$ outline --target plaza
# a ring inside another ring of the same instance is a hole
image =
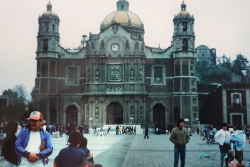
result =
[[[170,134],[160,134],[162,135],[149,134],[149,139],[143,139],[143,134],[135,135],[115,135],[114,131],[110,132],[112,133],[104,137],[93,136],[90,134],[83,134],[88,140],[88,147],[94,155],[94,159],[95,163],[101,164],[105,167],[169,167],[173,166],[174,160],[174,154],[173,152],[174,146],[169,140]],[[219,166],[220,162],[220,154],[218,144],[207,144],[198,134],[194,134],[191,137],[190,142],[187,144],[186,163],[185,167],[206,167]],[[54,159],[62,148],[67,147],[66,144],[65,136],[62,138],[52,138],[53,146],[54,147],[52,155],[49,158],[49,162],[48,167],[52,167]],[[244,162],[250,162],[250,146],[247,142],[244,148]],[[0,166],[2,166],[5,160],[0,160]]]

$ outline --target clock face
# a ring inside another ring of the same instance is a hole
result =
[[[119,47],[117,44],[112,44],[111,48],[113,52],[114,50],[114,52],[118,51]]]

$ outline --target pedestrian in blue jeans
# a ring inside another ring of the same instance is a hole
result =
[[[185,165],[186,148],[186,144],[189,142],[190,138],[188,134],[187,130],[184,126],[184,119],[179,119],[177,123],[177,127],[174,128],[171,133],[170,140],[173,144],[174,142],[174,167],[178,167],[179,158],[180,156],[181,162],[181,167],[184,167]]]

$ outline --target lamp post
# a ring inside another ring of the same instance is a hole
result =
[[[199,127],[198,136],[200,133],[200,123],[199,118],[196,118],[196,120],[198,123],[198,129]]]
[[[91,134],[92,126],[91,121],[94,119],[90,118],[89,119],[89,134]]]

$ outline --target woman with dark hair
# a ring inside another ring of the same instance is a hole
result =
[[[74,131],[70,133],[69,140],[67,141],[71,144],[68,147],[61,149],[54,161],[54,167],[74,167],[79,166],[84,167],[88,167],[89,161],[88,163],[87,157],[85,153],[82,149],[79,149],[79,147],[81,143],[83,136],[78,132]]]
[[[16,122],[9,122],[5,128],[6,136],[6,137],[3,143],[2,150],[2,154],[7,161],[4,167],[16,167],[18,162],[18,157],[16,153],[15,152],[15,142],[17,138],[15,134],[17,131],[18,123]]]
[[[228,151],[229,151],[231,146],[230,145],[230,133],[227,131],[228,125],[227,123],[222,123],[222,129],[217,132],[214,137],[216,142],[220,143],[219,144],[219,148],[221,153],[221,159],[219,160],[221,160],[220,164],[221,162],[221,167],[223,167],[224,160],[227,167],[228,165]]]

